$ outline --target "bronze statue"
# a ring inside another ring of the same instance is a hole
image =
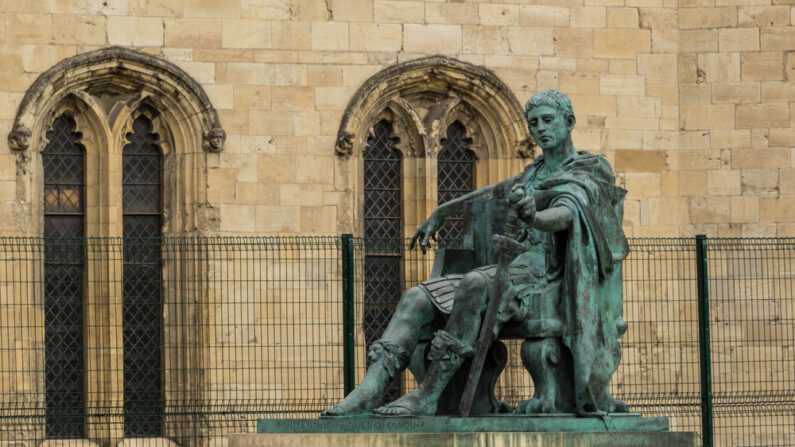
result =
[[[532,136],[543,152],[520,174],[495,185],[490,185],[439,206],[419,228],[410,242],[412,249],[418,240],[423,253],[447,217],[461,213],[467,205],[477,201],[503,201],[507,206],[508,222],[503,243],[507,262],[475,268],[467,273],[429,279],[405,291],[385,332],[368,353],[369,367],[361,384],[336,406],[323,412],[324,417],[347,416],[369,413],[384,416],[435,415],[444,388],[467,358],[475,356],[478,340],[492,341],[506,326],[522,326],[523,336],[522,358],[537,386],[534,398],[519,404],[517,414],[576,412],[582,416],[628,411],[626,404],[609,396],[608,384],[620,360],[619,338],[627,328],[622,318],[621,262],[628,254],[628,245],[622,229],[623,199],[626,191],[616,186],[611,168],[603,157],[575,151],[570,134],[576,122],[570,100],[560,92],[548,90],[534,94],[526,104],[525,115]],[[446,326],[434,334],[428,357],[431,361],[417,389],[382,407],[382,396],[389,382],[408,365],[422,329],[441,316],[446,318]],[[490,299],[495,310],[482,335],[482,324]],[[512,258],[511,246],[519,253]]]

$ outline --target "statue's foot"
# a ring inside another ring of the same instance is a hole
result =
[[[377,415],[389,417],[422,416],[434,415],[436,412],[436,402],[431,403],[426,397],[419,387],[408,394],[391,403],[375,409],[373,413]]]
[[[582,417],[595,417],[602,418],[607,416],[607,412],[599,409],[595,405],[587,404],[583,406],[578,406],[577,410],[577,414]]]
[[[383,391],[375,387],[368,387],[366,382],[364,382],[335,406],[322,412],[320,416],[325,418],[336,417],[347,417],[371,412],[373,408],[381,405]]]
[[[516,414],[549,414],[556,413],[555,406],[551,400],[543,398],[533,398],[533,399],[522,401],[518,406],[516,410]]]
[[[608,402],[608,413],[628,413],[629,409],[628,405],[624,402],[618,399],[615,399],[611,397]]]

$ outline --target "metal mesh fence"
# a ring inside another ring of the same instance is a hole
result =
[[[339,237],[321,238],[275,238],[31,239],[0,239],[0,441],[37,441],[56,438],[81,438],[107,442],[134,435],[167,437],[181,444],[199,441],[211,443],[231,432],[253,432],[257,418],[314,414],[342,398],[342,351]],[[74,326],[52,317],[70,304],[59,289],[73,289],[82,283],[82,312],[76,313],[82,341],[82,363],[54,362],[64,354],[57,344],[47,342],[55,332],[69,336]],[[161,352],[155,363],[137,364],[134,372],[144,370],[149,380],[126,380],[124,350],[146,349],[153,339]],[[125,267],[135,253],[145,254],[160,251],[159,275],[125,277]],[[74,255],[83,264],[76,275],[51,279],[49,263],[54,256]],[[159,315],[129,311],[131,295],[138,301],[158,300]],[[63,383],[83,385],[79,393],[59,385]]]
[[[711,371],[714,412],[715,445],[736,445],[795,446],[795,320],[795,239],[709,239],[707,253],[709,286]]]
[[[342,238],[173,238],[129,239],[0,238],[0,440],[36,443],[45,439],[79,438],[107,442],[125,438],[125,427],[145,424],[150,436],[166,437],[180,444],[214,444],[232,432],[253,432],[258,418],[314,417],[341,399],[346,390],[363,378],[365,362],[369,328],[383,328],[404,289],[430,276],[434,255],[409,250],[406,240],[350,239],[348,259]],[[706,254],[709,324],[699,326],[698,258],[695,238],[630,240],[631,254],[624,264],[624,317],[630,326],[622,341],[623,359],[612,383],[613,394],[646,416],[670,416],[673,430],[697,431],[720,446],[793,445],[795,418],[795,239],[708,239]],[[514,405],[532,395],[532,383],[519,358],[519,340],[507,340],[509,362],[498,383],[498,396]],[[159,346],[159,361],[144,369],[154,380],[125,381],[125,350],[138,345],[126,334],[142,334]],[[125,268],[134,253],[160,253],[159,275],[125,280]],[[397,273],[383,274],[366,267],[367,259],[386,252],[399,258]],[[161,311],[158,315],[124,313],[127,298],[156,300]],[[408,371],[395,385],[398,395],[415,385]],[[54,275],[49,270],[61,264],[69,266],[70,275]],[[145,291],[141,284],[159,283],[159,294]],[[83,298],[80,312],[73,312],[75,292]],[[703,371],[713,390],[705,401]],[[702,348],[708,348],[712,360],[704,366]],[[701,420],[705,405],[710,405],[712,418]],[[81,345],[77,352],[66,352],[76,339]],[[70,341],[64,345],[51,342],[59,337]],[[59,361],[72,356],[80,362]],[[133,323],[137,331],[124,330]]]

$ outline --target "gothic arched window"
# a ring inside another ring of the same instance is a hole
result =
[[[162,428],[163,401],[161,352],[162,320],[161,288],[162,284],[162,256],[161,252],[162,220],[161,188],[162,170],[161,150],[157,143],[157,135],[152,132],[152,121],[142,114],[133,123],[133,132],[126,135],[129,142],[123,149],[123,230],[124,242],[123,296],[124,398],[124,432],[126,436],[160,435]]]
[[[441,143],[442,147],[437,158],[437,174],[438,204],[442,204],[471,192],[475,189],[475,178],[474,174],[475,162],[474,153],[470,150],[471,140],[466,138],[466,129],[458,120],[448,127],[446,137]],[[439,240],[453,241],[460,240],[464,235],[464,225],[463,216],[450,216],[438,233]]]
[[[364,265],[365,285],[363,330],[368,351],[372,342],[379,339],[391,318],[401,294],[402,235],[403,227],[402,198],[402,157],[400,152],[395,149],[395,139],[391,137],[393,127],[386,119],[375,124],[363,155],[364,173],[364,236],[366,240]],[[401,380],[397,377],[387,392],[387,399],[399,397]]]
[[[165,417],[165,401],[173,412],[188,414],[202,398],[203,385],[193,386],[195,380],[167,372],[201,368],[201,356],[181,355],[188,345],[200,339],[199,326],[181,324],[183,316],[198,314],[202,301],[183,299],[181,289],[165,289],[169,280],[177,281],[181,273],[177,268],[166,273],[162,235],[202,234],[216,230],[219,215],[202,213],[209,186],[206,164],[220,156],[226,136],[217,113],[202,86],[176,65],[153,55],[121,47],[108,47],[67,58],[40,74],[21,101],[8,136],[8,148],[19,153],[17,175],[19,191],[39,193],[38,200],[20,200],[17,205],[22,232],[43,234],[42,261],[30,259],[30,270],[44,279],[44,287],[33,287],[18,299],[42,311],[45,329],[31,325],[23,337],[44,348],[26,350],[35,368],[19,389],[45,390],[46,439],[83,438],[107,442],[128,437],[153,437],[176,432]],[[29,406],[30,394],[22,393],[13,401]],[[185,390],[187,397],[172,398],[171,390]],[[189,437],[193,429],[180,432]]]
[[[83,313],[84,231],[85,148],[79,143],[80,134],[76,132],[75,120],[66,115],[61,115],[53,122],[51,130],[45,134],[48,142],[42,153],[44,185],[44,289],[45,345],[46,431],[47,437],[78,438],[83,435],[83,425],[85,394],[84,385]]]

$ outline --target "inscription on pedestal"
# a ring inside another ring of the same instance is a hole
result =
[[[607,416],[603,418],[587,418],[557,415],[545,417],[506,416],[461,418],[457,417],[389,418],[373,418],[367,417],[340,419],[263,419],[258,422],[257,433],[455,433],[478,432],[565,432],[575,431],[594,432],[617,431],[666,431],[669,427],[667,418],[644,418],[637,415]]]

